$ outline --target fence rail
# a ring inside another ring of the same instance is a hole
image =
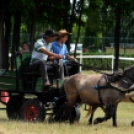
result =
[[[76,58],[80,58],[80,64],[82,64],[82,59],[86,58],[90,58],[91,60],[91,58],[94,59],[111,59],[111,71],[113,72],[115,62],[114,64],[114,62],[115,56],[113,55],[83,55],[81,52],[80,55],[77,55]],[[119,57],[119,60],[123,60],[134,61],[134,58],[130,57]],[[82,70],[82,67],[79,69]]]

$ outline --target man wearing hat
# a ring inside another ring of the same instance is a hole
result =
[[[47,60],[50,59],[62,59],[63,57],[62,55],[53,53],[52,51],[51,53],[51,42],[55,39],[53,38],[57,35],[53,29],[49,29],[44,33],[42,38],[37,40],[34,45],[34,47],[32,53],[32,57],[30,65],[31,66],[33,70],[39,70],[43,80],[44,86],[50,86],[50,85],[47,72]]]
[[[59,54],[64,56],[64,58],[60,60],[65,66],[66,69],[66,64],[71,64],[73,67],[69,75],[76,74],[74,73],[78,73],[80,72],[79,70],[79,66],[77,60],[78,59],[73,58],[75,57],[70,56],[67,48],[65,42],[68,40],[68,36],[72,33],[67,32],[65,29],[61,29],[57,34],[58,34],[58,36],[56,40],[56,42],[55,40],[52,44],[52,49],[54,53]]]

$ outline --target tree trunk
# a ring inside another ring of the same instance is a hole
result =
[[[8,57],[8,52],[10,44],[9,45],[10,41],[9,43],[10,38],[11,28],[11,14],[9,10],[7,10],[5,14],[5,36],[4,45],[5,43],[4,48],[4,55],[5,59],[4,57],[5,63],[5,68],[8,69],[9,69],[9,65],[10,65]]]
[[[73,2],[71,12],[69,26],[69,32],[72,33],[72,29],[74,22],[75,14],[75,10],[76,0],[73,0]],[[71,38],[70,36],[68,39],[68,50],[70,50],[70,46]]]
[[[11,65],[11,69],[12,71],[14,67],[14,63],[13,58],[16,51],[18,51],[18,49],[20,38],[20,33],[21,19],[21,12],[20,11],[16,11],[14,18],[14,24],[13,37],[12,50]]]
[[[33,49],[34,43],[34,39],[35,29],[36,15],[35,11],[32,18],[31,27],[30,40],[30,51],[34,50]]]
[[[121,6],[118,4],[116,7],[115,11],[116,19],[115,35],[115,46],[114,44],[115,50],[115,61],[114,64],[115,62],[114,67],[114,71],[118,70],[119,56],[119,45],[120,33],[120,29],[121,15]]]
[[[74,57],[76,57],[76,51],[77,45],[79,41],[80,33],[81,23],[81,19],[83,6],[84,1],[82,0],[81,0],[81,4],[79,8],[80,15],[79,16],[79,22],[77,35],[75,47]]]
[[[4,52],[3,49],[4,43],[3,45],[4,41],[3,38],[4,40],[4,8],[5,4],[2,0],[1,3],[0,8],[1,6],[0,15],[0,68],[4,68],[4,54],[3,56]]]
[[[69,14],[68,14],[70,7],[70,0],[65,0],[64,3],[65,6],[66,4],[66,10],[64,11],[63,22],[63,29],[64,27],[67,31],[71,32],[69,30]],[[67,42],[66,43],[68,50],[70,49],[70,37],[69,37]]]

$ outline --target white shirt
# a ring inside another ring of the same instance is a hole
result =
[[[48,51],[52,51],[52,47],[51,43],[47,44],[45,40],[42,38],[40,39],[39,39],[35,42],[32,54],[32,61],[31,59],[32,62],[36,60],[45,60],[46,61],[48,57],[49,56],[45,54],[40,51],[41,48],[47,49]]]

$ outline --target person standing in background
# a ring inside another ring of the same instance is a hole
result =
[[[30,51],[28,47],[28,44],[25,42],[22,43],[22,48],[20,48],[19,52],[23,53],[27,52],[31,52]]]

